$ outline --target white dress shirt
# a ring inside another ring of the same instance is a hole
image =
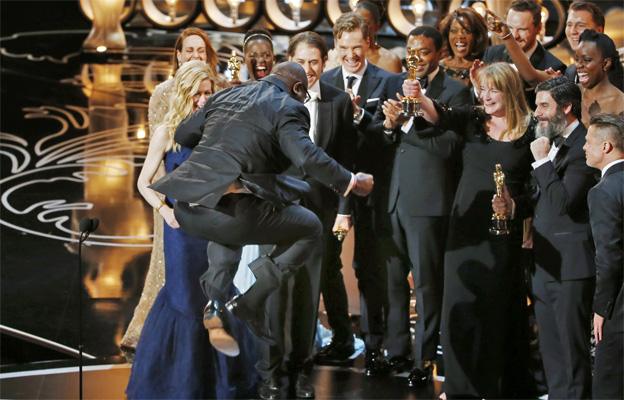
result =
[[[347,91],[348,82],[347,78],[350,76],[356,77],[356,80],[355,80],[351,90],[354,96],[358,95],[361,82],[364,74],[368,65],[367,59],[363,66],[360,70],[355,73],[350,72],[346,71],[344,67],[342,67],[342,72],[344,87]]]
[[[624,162],[624,159],[619,159],[609,163],[604,167],[602,168],[601,173],[601,178],[604,177],[604,176],[608,169],[617,164],[620,163]]]
[[[310,115],[310,126],[309,135],[311,140],[316,144],[316,137],[315,139],[317,125],[318,121],[318,105],[320,98],[320,85],[318,79],[313,86],[308,90],[311,99],[304,104],[308,110]]]
[[[547,156],[547,157],[543,158],[532,163],[533,169],[536,169],[542,165],[548,162],[553,162],[560,148],[553,143]],[[579,125],[579,122],[576,118],[575,121],[569,124],[565,129],[563,135],[562,135],[564,139],[567,139],[570,135]]]

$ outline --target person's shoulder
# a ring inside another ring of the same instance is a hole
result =
[[[346,100],[350,101],[350,98],[348,94],[330,83],[321,81],[319,82],[321,93],[321,97],[330,100],[336,99],[342,101]]]
[[[174,78],[170,78],[160,83],[155,87],[153,92],[153,96],[163,95],[164,94],[173,88],[174,80]]]
[[[369,63],[367,67],[368,70],[370,71],[371,75],[382,78],[387,80],[394,77],[395,77],[401,74],[399,74],[387,71],[375,65],[376,64]]]
[[[340,65],[336,66],[336,67],[329,69],[325,71],[321,74],[321,81],[325,81],[325,82],[331,79],[333,79],[337,77],[341,69]]]
[[[563,62],[547,49],[544,49],[544,58],[545,66],[553,68],[555,70],[561,70],[562,72],[566,71],[566,66]]]
[[[483,55],[483,61],[487,63],[491,63],[499,61],[504,61],[504,54],[505,46],[501,44],[502,45],[496,45],[487,47]]]

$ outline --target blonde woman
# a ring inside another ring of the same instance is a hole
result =
[[[141,296],[127,329],[120,343],[120,347],[127,359],[132,360],[145,320],[159,291],[164,283],[163,220],[159,214],[154,212],[154,229],[153,244],[148,271]],[[212,72],[216,74],[217,56],[210,42],[208,35],[201,28],[191,27],[182,31],[175,42],[172,64],[175,72],[186,62],[198,60],[206,63]],[[170,78],[157,86],[149,101],[148,114],[149,130],[152,137],[157,127],[161,125],[168,110],[171,97],[174,90],[174,79]],[[164,175],[164,169],[161,165],[155,176],[158,177]]]
[[[161,125],[154,132],[145,161],[137,182],[138,190],[144,198],[160,215],[164,221],[165,284],[158,294],[148,315],[138,345],[127,390],[128,398],[211,398],[216,396],[223,381],[218,376],[217,356],[210,345],[202,319],[202,309],[206,301],[199,283],[200,276],[208,268],[206,250],[208,242],[190,236],[180,230],[173,212],[173,199],[163,199],[161,195],[149,188],[162,162],[168,174],[189,157],[194,145],[192,138],[182,145],[174,140],[174,133],[179,122],[203,105],[217,88],[218,78],[212,69],[202,61],[190,61],[182,65],[175,76],[168,110]]]
[[[511,311],[517,304],[518,298],[516,290],[522,284],[518,272],[521,247],[523,215],[509,215],[510,235],[492,236],[489,231],[491,222],[493,197],[496,193],[493,175],[496,164],[501,164],[509,194],[514,198],[525,194],[530,176],[532,158],[529,146],[534,136],[531,115],[523,94],[523,84],[517,72],[506,63],[496,63],[471,72],[477,83],[476,88],[483,107],[447,108],[439,106],[423,95],[417,81],[405,81],[403,88],[405,95],[419,97],[427,120],[446,130],[452,130],[463,137],[462,168],[450,220],[445,258],[443,306],[441,336],[446,373],[444,388],[448,397],[500,398],[511,397],[503,388],[503,375],[510,350],[515,347],[510,342]]]

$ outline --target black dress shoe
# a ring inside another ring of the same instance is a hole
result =
[[[395,373],[402,373],[407,371],[411,369],[413,365],[413,360],[405,356],[397,356],[391,357],[388,362],[391,370]]]
[[[237,295],[225,304],[226,309],[238,318],[244,322],[254,335],[265,342],[270,345],[275,345],[275,341],[267,325],[266,320],[264,306],[257,308],[253,308],[249,307],[243,295]]]
[[[268,380],[261,382],[258,388],[258,395],[260,399],[265,400],[273,400],[281,398],[281,388],[280,384],[278,380],[273,378]]]
[[[227,331],[222,317],[223,309],[217,301],[211,299],[204,308],[203,317],[203,323],[209,334],[209,341],[216,350],[230,357],[235,357],[239,355],[240,350],[237,342]]]
[[[296,398],[303,399],[313,399],[315,396],[315,391],[314,387],[310,382],[308,375],[304,373],[299,373],[296,378],[295,391]]]
[[[412,388],[418,388],[426,386],[430,382],[432,378],[432,374],[433,370],[432,366],[430,364],[423,368],[413,368],[408,377],[408,386]]]
[[[365,376],[376,376],[388,374],[391,370],[390,365],[379,350],[366,350],[365,361]]]
[[[355,351],[353,341],[339,342],[332,342],[320,350],[315,357],[315,362],[320,365],[344,365],[353,362],[350,358]]]

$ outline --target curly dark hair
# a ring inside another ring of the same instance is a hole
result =
[[[465,29],[473,34],[474,39],[470,51],[469,59],[473,60],[482,57],[489,43],[488,34],[488,30],[484,18],[473,9],[462,7],[448,14],[438,25],[438,29],[442,34],[449,55],[454,55],[448,39],[452,23],[456,21]]]

